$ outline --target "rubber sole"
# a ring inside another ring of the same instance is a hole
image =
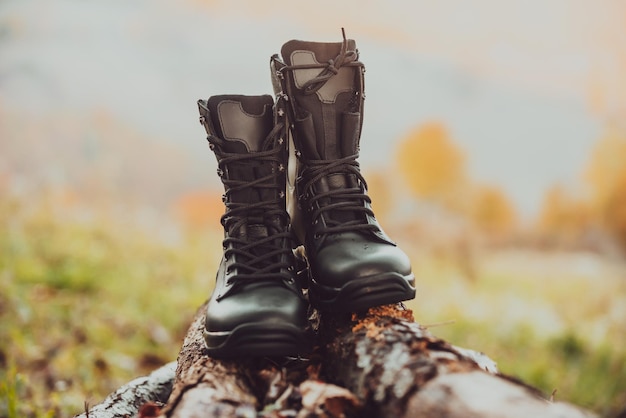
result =
[[[414,286],[414,275],[403,276],[397,273],[387,273],[379,275],[356,279],[339,288],[323,286],[311,280],[309,292],[312,305],[322,311],[337,312],[354,312],[363,311],[376,306],[392,304],[412,299],[417,295]]]
[[[239,325],[232,332],[211,332],[204,329],[204,337],[208,354],[216,358],[261,357],[296,356],[310,351],[311,339],[308,331],[289,324],[253,323]]]

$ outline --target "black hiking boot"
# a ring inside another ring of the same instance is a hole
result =
[[[367,187],[357,162],[363,111],[363,65],[359,60],[354,40],[346,40],[345,35],[342,43],[323,43],[292,40],[282,46],[282,61],[276,54],[271,61],[274,88],[277,94],[277,107],[286,109],[300,166],[296,183],[296,192],[305,232],[304,241],[311,274],[309,292],[311,303],[323,311],[358,311],[415,298],[414,277],[408,257],[383,231],[375,218],[367,192]]]
[[[307,350],[310,344],[308,337],[307,304],[294,268],[293,242],[290,230],[290,220],[285,207],[286,142],[278,134],[285,131],[283,125],[274,123],[272,96],[252,96],[224,95],[198,101],[201,122],[207,131],[209,145],[217,157],[218,171],[225,188],[223,199],[227,210],[220,220],[224,228],[223,255],[217,274],[215,287],[207,308],[204,334],[209,353],[213,357],[270,356],[296,355]]]

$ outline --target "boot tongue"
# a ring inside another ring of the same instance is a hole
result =
[[[359,71],[359,67],[341,66],[357,56],[355,40],[345,40],[345,52],[342,55],[342,42],[326,43],[292,40],[283,45],[281,52],[284,62],[289,66],[305,66],[315,64],[332,64],[336,71],[329,79],[316,85],[317,90],[307,93],[307,83],[325,71],[330,71],[323,68],[305,68],[293,70],[293,77],[289,78],[296,103],[296,128],[301,131],[299,137],[304,139],[300,145],[303,153],[307,159],[319,159],[332,160],[356,154],[358,150],[360,123],[359,106],[355,96],[359,89],[355,72]]]
[[[234,153],[246,153],[262,151],[267,144],[264,143],[267,135],[273,128],[273,118],[271,110],[273,103],[272,97],[268,95],[258,96],[226,95],[209,97],[207,105],[210,112],[212,124],[215,130],[215,135],[223,141],[219,144],[225,152]]]

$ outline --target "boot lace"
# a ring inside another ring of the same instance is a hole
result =
[[[281,280],[292,282],[293,278],[290,272],[293,267],[290,261],[292,253],[290,242],[291,235],[287,227],[289,223],[289,216],[283,208],[284,188],[278,178],[283,175],[284,167],[280,157],[281,147],[275,147],[269,150],[247,154],[226,152],[214,144],[209,136],[209,142],[214,145],[213,150],[218,158],[218,172],[227,172],[226,168],[249,165],[274,167],[269,174],[252,180],[222,177],[222,181],[225,186],[223,200],[227,208],[225,213],[221,218],[221,223],[227,232],[227,237],[223,240],[224,256],[227,260],[233,257],[235,261],[227,267],[232,270],[237,270],[237,274],[231,277],[229,284],[262,280]],[[277,197],[270,199],[260,198],[258,202],[248,202],[242,203],[231,200],[231,195],[252,190],[253,188],[259,196],[272,195]],[[260,236],[249,231],[259,226],[265,227],[268,236]],[[277,124],[267,137],[275,138],[283,127]]]
[[[311,218],[314,224],[318,224],[320,216],[324,218],[324,225],[316,230],[316,238],[320,238],[324,235],[334,233],[360,231],[378,231],[378,227],[368,222],[366,216],[375,217],[370,205],[371,201],[370,197],[366,194],[367,184],[359,169],[358,154],[339,159],[327,160],[302,160],[305,167],[299,180],[303,183],[303,194],[299,200],[304,199],[312,209]],[[354,175],[359,187],[343,187],[320,192],[311,190],[320,179],[336,174],[340,174],[345,176]],[[333,219],[331,212],[342,212],[351,213],[350,219]]]

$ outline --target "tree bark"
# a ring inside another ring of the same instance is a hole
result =
[[[205,351],[202,334],[204,319],[204,305],[197,313],[187,334],[178,357],[178,364],[173,389],[167,405],[161,413],[169,417],[211,417],[256,416],[256,399],[246,377],[247,370],[242,363],[236,362],[218,361],[207,356]]]
[[[427,329],[414,322],[411,312],[399,306],[387,306],[372,309],[365,315],[329,316],[313,316],[312,320],[318,332],[318,345],[307,358],[245,359],[234,361],[219,361],[206,356],[202,334],[204,308],[200,309],[189,330],[180,353],[170,397],[163,408],[145,408],[127,416],[153,417],[307,417],[464,417],[559,417],[578,418],[596,416],[569,404],[549,401],[537,390],[519,381],[499,374],[495,363],[484,354],[454,346],[430,334]],[[111,417],[115,415],[95,415],[101,410],[96,407],[90,411],[89,418]]]
[[[93,407],[85,403],[85,412],[76,416],[76,418],[122,418],[136,416],[142,406],[149,404],[153,404],[157,406],[164,406],[171,393],[176,371],[176,362],[171,362],[154,371],[150,375],[138,378],[121,387],[111,394],[101,403]]]
[[[460,417],[508,417],[512,418],[525,417],[593,417],[594,414],[565,403],[548,401],[538,390],[515,379],[499,374],[495,363],[484,354],[454,346],[430,334],[427,329],[415,323],[411,312],[390,306],[371,309],[365,317],[354,316],[348,321],[334,319],[322,322],[328,334],[322,338],[328,342],[325,357],[331,380],[347,388],[355,394],[367,412],[359,416],[376,417]]]

